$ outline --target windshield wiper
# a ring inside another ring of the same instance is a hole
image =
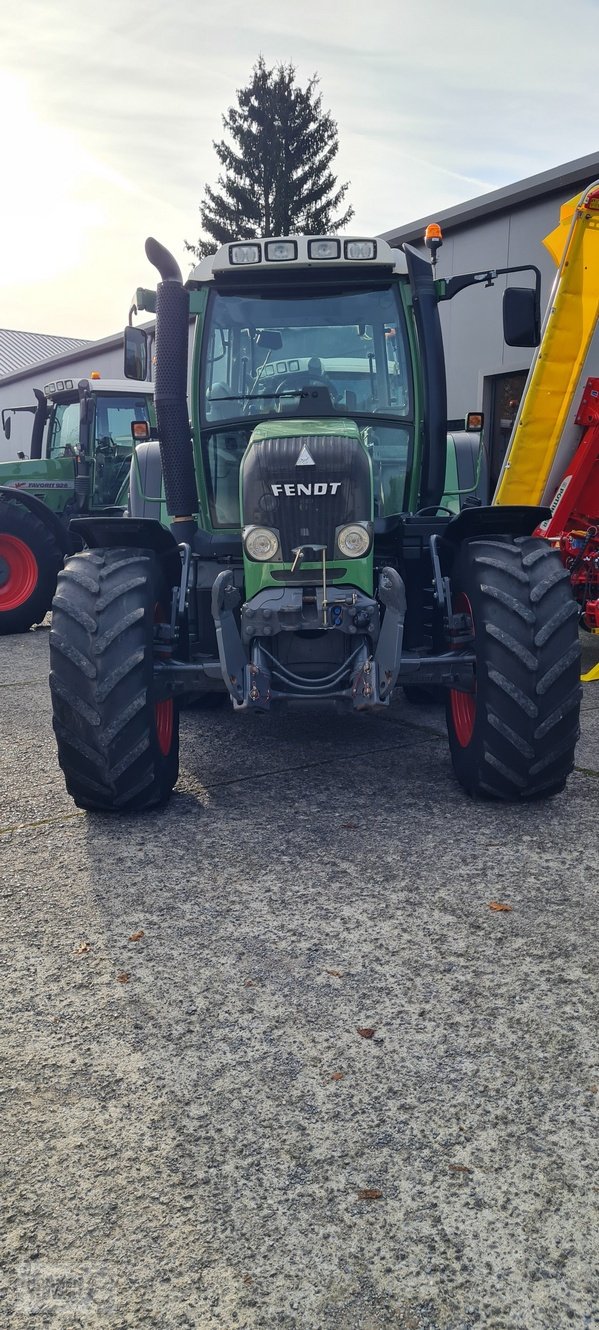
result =
[[[296,397],[302,395],[303,389],[297,389],[295,390],[286,390],[282,392],[274,393],[270,393],[238,394],[234,395],[220,396],[213,398],[207,398],[208,403],[211,405],[217,402],[228,401],[239,401],[256,400],[277,399],[283,397]]]

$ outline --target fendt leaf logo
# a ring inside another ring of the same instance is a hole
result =
[[[296,462],[296,466],[314,466],[315,463],[306,445],[304,444],[300,452]]]

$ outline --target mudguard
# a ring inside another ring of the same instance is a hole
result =
[[[442,540],[456,545],[468,540],[504,535],[513,537],[530,536],[539,525],[550,517],[550,510],[544,507],[528,506],[473,506],[465,508],[442,528]]]
[[[155,551],[165,566],[171,584],[180,582],[181,574],[181,559],[179,547],[171,531],[156,521],[150,519],[88,515],[72,519],[69,530],[76,536],[80,537],[88,548],[125,548],[148,549]]]
[[[39,499],[34,495],[12,486],[0,486],[0,501],[5,498],[16,501],[33,513],[44,523],[53,536],[58,547],[65,556],[75,551],[79,546],[79,542],[69,533],[69,529],[61,519]]]

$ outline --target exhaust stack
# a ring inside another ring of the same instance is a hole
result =
[[[157,269],[162,279],[157,288],[156,309],[156,350],[155,403],[167,508],[174,534],[178,542],[190,541],[197,527],[194,515],[197,511],[198,503],[191,435],[187,402],[188,343],[189,335],[189,296],[182,283],[182,274],[176,261],[166,248],[150,236],[145,243],[146,256]]]
[[[42,458],[43,450],[43,439],[44,431],[48,415],[48,403],[44,394],[41,390],[34,388],[33,391],[37,401],[37,405],[34,418],[30,451],[30,459],[37,460]]]

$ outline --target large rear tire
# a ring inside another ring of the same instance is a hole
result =
[[[63,553],[44,521],[17,500],[0,498],[0,635],[26,632],[35,624],[41,622],[50,608],[59,570],[63,560]]]
[[[177,702],[158,692],[154,676],[155,624],[167,617],[171,593],[156,555],[146,550],[110,549],[85,551],[69,558],[60,574],[54,600],[50,644],[53,721],[59,758],[68,790],[79,807],[92,810],[127,812],[151,808],[168,800],[178,776],[179,723]]]
[[[476,693],[450,691],[447,702],[447,721],[452,762],[457,779],[469,794],[507,800],[546,797],[562,790],[573,767],[575,745],[579,734],[580,686],[580,649],[577,624],[579,612],[571,593],[568,577],[557,553],[543,540],[527,537],[512,541],[484,540],[466,543],[459,552],[450,578],[454,610],[472,616],[476,659]]]

